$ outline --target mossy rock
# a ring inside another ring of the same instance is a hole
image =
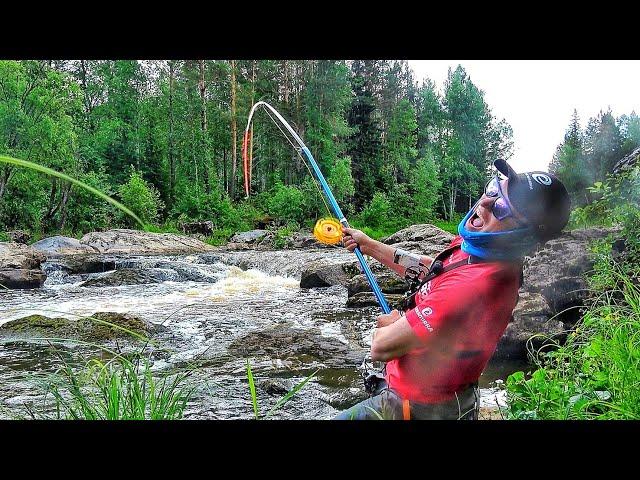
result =
[[[85,318],[78,320],[78,328],[85,335],[95,340],[109,340],[115,338],[135,338],[128,332],[121,329],[124,329],[147,338],[154,329],[153,325],[137,317],[119,313],[109,312],[99,312],[92,315],[91,318]],[[98,321],[107,322],[114,325],[107,325]]]
[[[30,336],[46,336],[65,337],[72,333],[74,333],[75,329],[72,321],[65,318],[52,318],[40,315],[32,315],[12,320],[0,326],[0,336],[9,336],[13,333],[18,334],[27,334]]]
[[[33,315],[10,321],[0,326],[0,337],[38,337],[80,339],[86,341],[106,341],[114,339],[126,339],[133,340],[137,338],[128,331],[147,338],[159,328],[137,317],[125,314],[110,312],[98,312],[89,317],[76,320],[71,320],[64,318],[52,318],[39,315]],[[114,325],[108,325],[101,322],[107,322]]]

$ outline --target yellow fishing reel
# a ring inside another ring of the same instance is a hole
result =
[[[314,237],[320,242],[325,244],[334,245],[340,243],[343,235],[342,226],[338,220],[334,218],[329,217],[318,220],[314,228],[313,233]]]

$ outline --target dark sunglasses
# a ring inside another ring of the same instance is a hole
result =
[[[520,225],[526,225],[514,216],[513,209],[507,197],[502,191],[499,178],[495,175],[486,185],[484,191],[485,195],[488,197],[496,198],[491,209],[492,213],[497,220],[501,221],[511,216]]]

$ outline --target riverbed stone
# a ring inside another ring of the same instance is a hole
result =
[[[376,297],[372,291],[363,291],[355,294],[349,297],[345,305],[350,308],[361,308],[379,306],[379,304]],[[383,294],[388,305],[392,309],[400,309],[400,305],[404,298],[404,295],[398,294]]]
[[[28,289],[41,287],[46,279],[46,273],[42,271],[41,264],[45,261],[46,257],[40,252],[24,244],[13,242],[0,242],[0,286],[1,291],[3,286],[8,289]]]
[[[409,283],[394,272],[388,271],[375,275],[376,280],[383,294],[404,294],[410,287]],[[350,279],[347,285],[349,297],[361,292],[371,292],[371,287],[365,275],[361,274],[355,276]]]
[[[107,272],[116,268],[116,260],[114,256],[74,254],[47,258],[47,268],[53,270],[62,270],[70,274],[82,274]]]
[[[346,264],[341,261],[337,261],[330,259],[320,259],[315,261],[311,261],[306,264],[301,274],[300,287],[303,288],[326,287],[336,285],[341,285],[346,286],[353,275],[354,270],[348,267],[351,263]]]
[[[240,337],[230,343],[228,347],[229,353],[240,357],[258,356],[262,355],[285,360],[302,365],[307,365],[313,362],[320,362],[329,368],[346,368],[361,363],[366,351],[362,349],[345,344],[336,338],[323,336],[318,328],[303,330],[280,325],[275,327],[259,331],[254,331]]]
[[[84,287],[98,287],[128,285],[150,284],[163,282],[163,280],[160,276],[154,275],[152,271],[144,270],[140,270],[132,268],[123,268],[109,272],[99,277],[88,279],[79,286]]]
[[[75,320],[64,318],[52,318],[40,315],[32,315],[9,321],[0,326],[0,338],[11,338],[18,337],[27,339],[31,337],[80,339],[86,341],[105,341],[115,339],[124,339],[135,340],[135,336],[125,330],[132,332],[143,337],[159,332],[162,328],[133,315],[111,312],[97,312],[88,317]]]
[[[81,238],[80,243],[87,245],[102,254],[116,254],[166,255],[177,254],[188,254],[215,250],[215,247],[188,236],[166,233],[158,233],[146,232],[128,229],[116,229],[103,232],[92,232],[85,235]]]
[[[32,289],[41,287],[45,282],[47,277],[46,273],[41,270],[31,269],[14,269],[10,270],[0,270],[0,295],[3,288],[12,289]]]
[[[96,253],[96,250],[74,238],[62,236],[55,236],[45,238],[31,245],[35,249],[44,254],[48,257],[52,256],[65,255],[90,254]]]

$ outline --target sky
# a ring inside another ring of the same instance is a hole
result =
[[[514,154],[509,163],[518,172],[546,170],[570,123],[573,111],[577,110],[581,128],[584,129],[589,119],[610,108],[615,118],[633,111],[640,115],[640,60],[428,60],[409,60],[410,64],[420,85],[425,78],[430,78],[442,92],[449,68],[461,64],[475,86],[484,92],[484,97],[494,116],[499,120],[504,118],[513,128]]]

